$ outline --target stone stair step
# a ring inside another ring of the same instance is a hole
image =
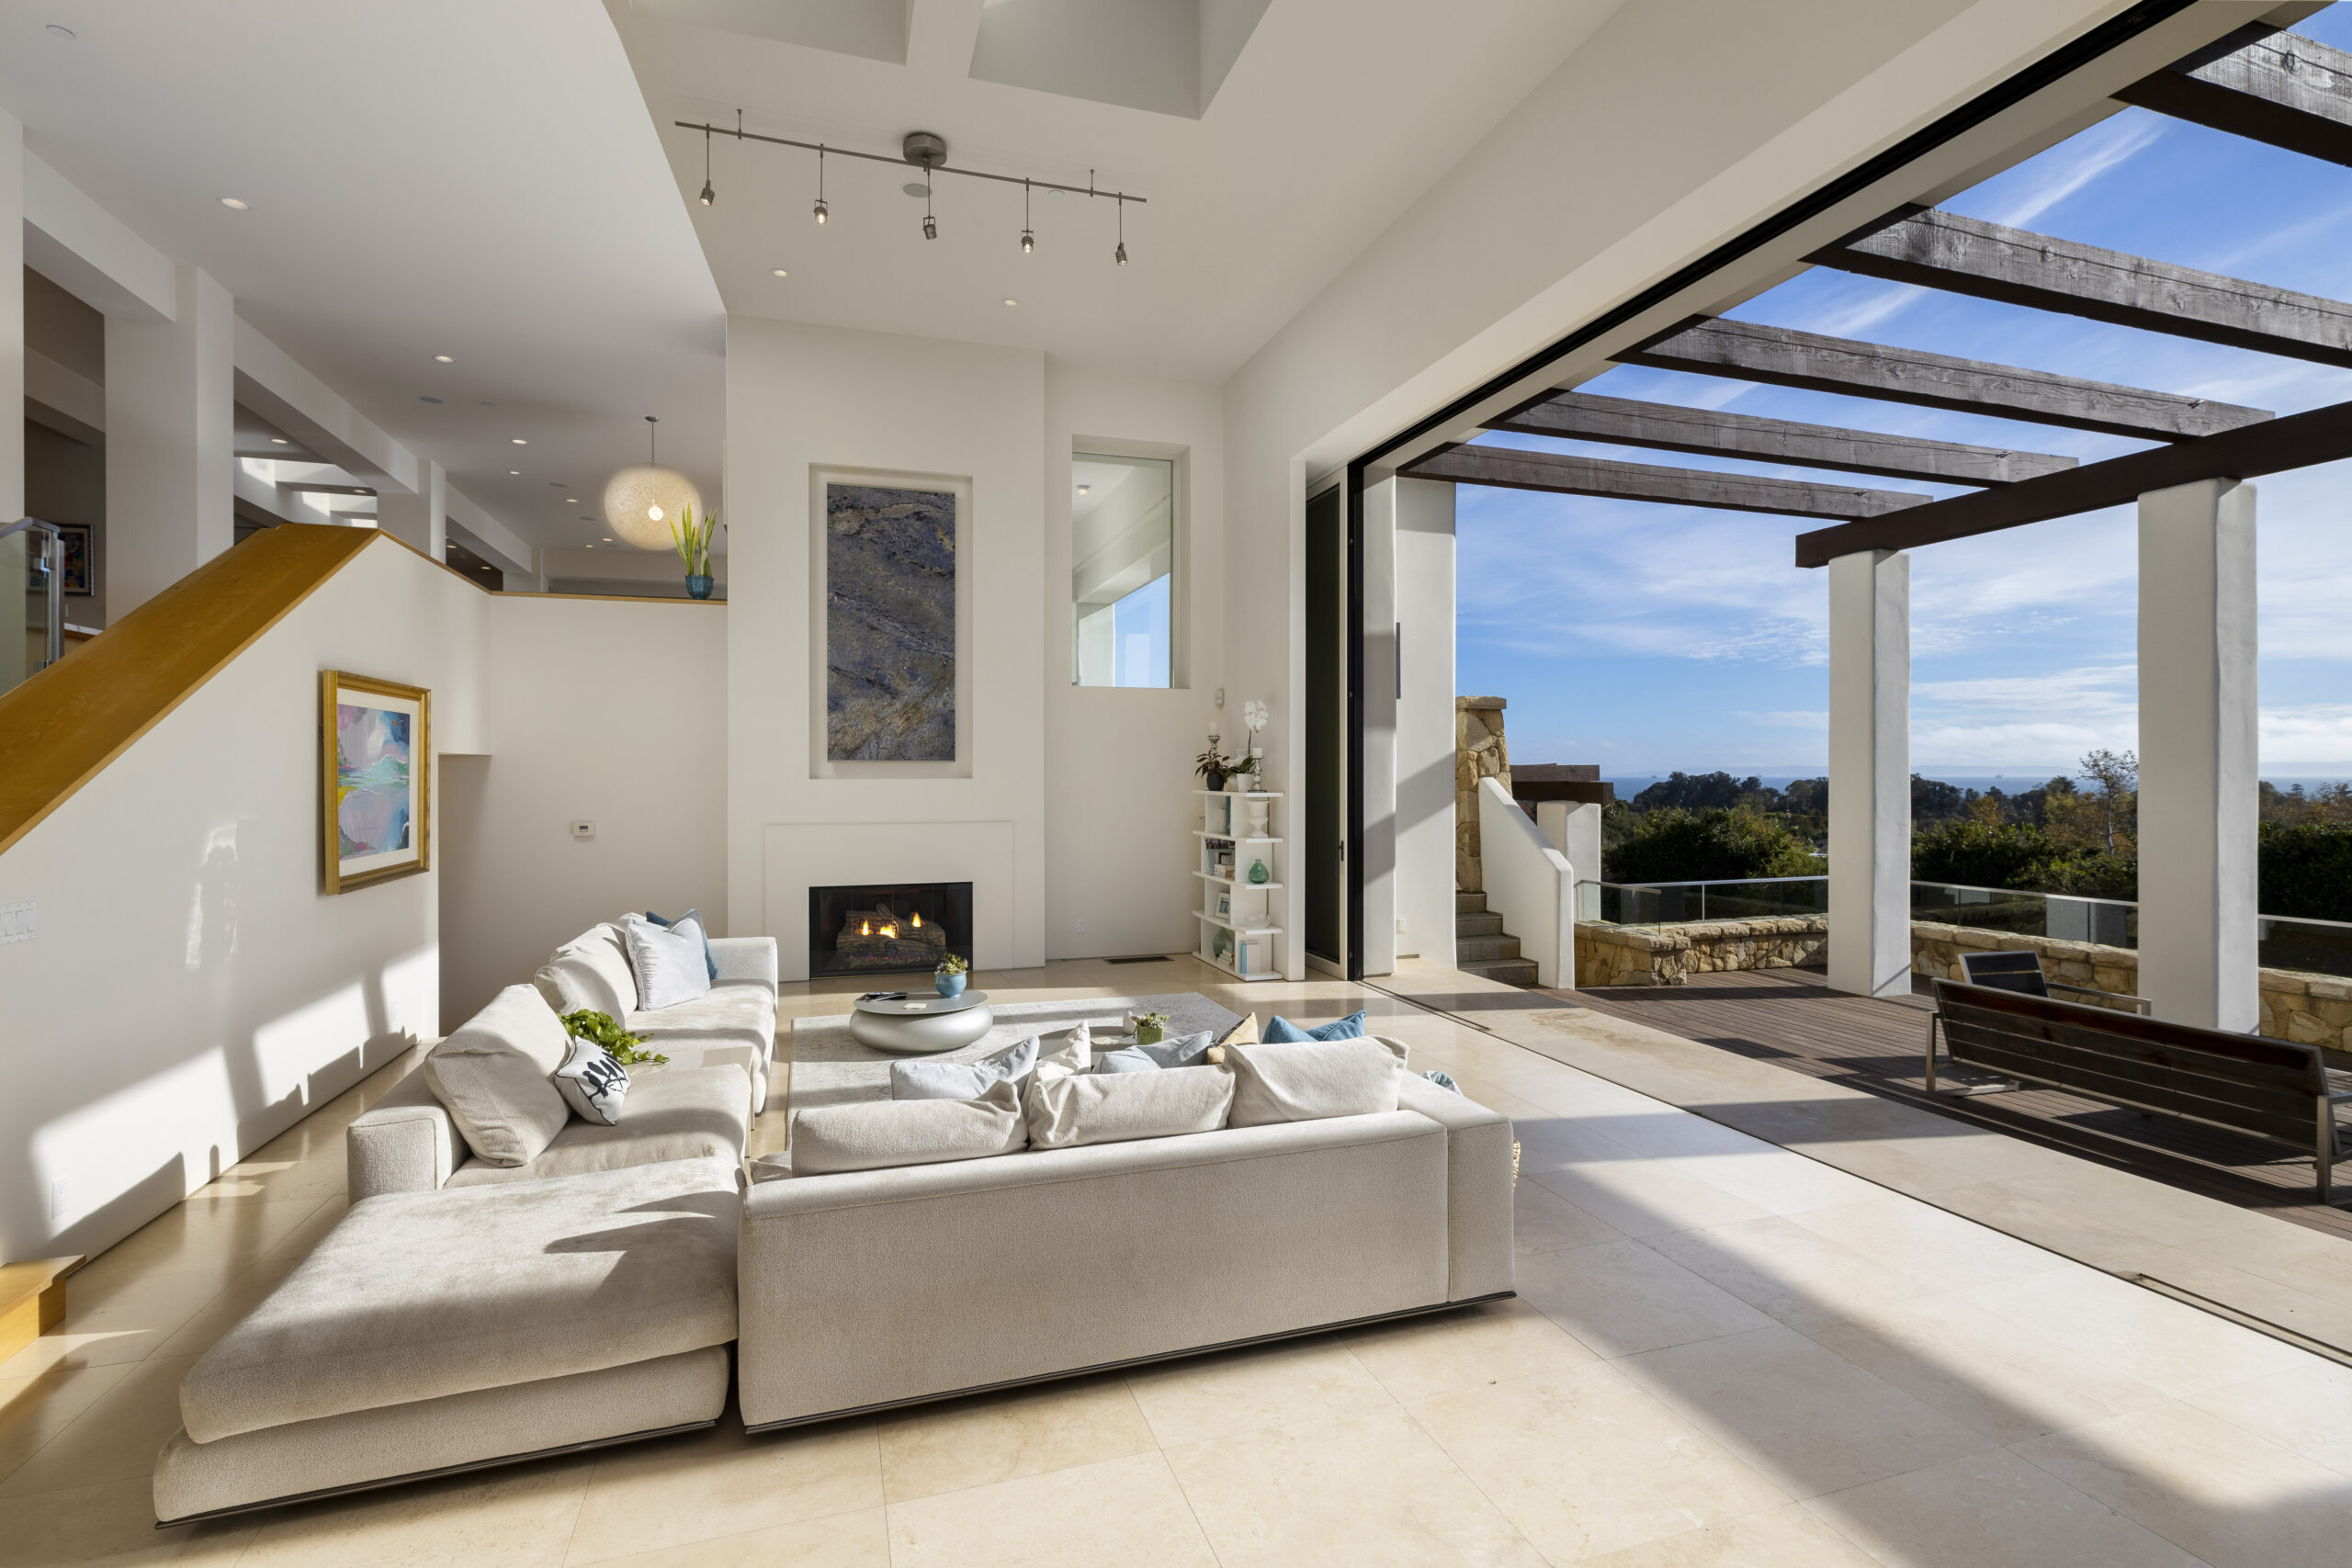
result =
[[[1457,914],[1485,912],[1487,908],[1487,896],[1482,892],[1464,892],[1457,890],[1455,906]]]
[[[1514,936],[1504,934],[1456,940],[1456,966],[1465,968],[1473,962],[1483,963],[1521,959],[1521,953],[1519,940]]]
[[[1537,980],[1536,965],[1532,961],[1522,958],[1489,961],[1458,960],[1455,966],[1463,972],[1485,978],[1516,986],[1533,987]]]
[[[1456,932],[1458,940],[1503,934],[1502,916],[1495,913],[1462,914],[1456,916]]]

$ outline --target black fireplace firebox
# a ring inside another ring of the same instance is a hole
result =
[[[944,954],[953,953],[969,962],[972,956],[972,884],[965,882],[810,887],[809,892],[809,972],[811,976],[932,972]]]

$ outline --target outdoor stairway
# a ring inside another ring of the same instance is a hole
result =
[[[1504,931],[1501,915],[1487,911],[1486,894],[1456,891],[1456,952],[1454,967],[1464,972],[1517,986],[1534,986],[1537,976],[1535,962],[1521,956],[1519,940]]]

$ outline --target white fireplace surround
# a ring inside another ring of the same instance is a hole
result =
[[[768,824],[763,838],[764,931],[777,940],[781,981],[808,980],[808,896],[811,886],[969,881],[973,889],[971,948],[975,968],[1017,967],[1021,961],[1014,913],[1015,825],[1001,821]]]

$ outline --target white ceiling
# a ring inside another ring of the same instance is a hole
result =
[[[1227,376],[1614,12],[1619,0],[1272,0],[1219,75],[1253,8],[1243,0],[606,0],[669,153],[674,179],[730,311],[1036,349],[1080,362],[1214,382]],[[1127,267],[1114,266],[1114,215],[1110,202],[1037,195],[1035,254],[1020,253],[1020,187],[939,176],[937,241],[921,237],[922,203],[900,193],[913,169],[828,159],[829,223],[814,224],[815,154],[721,138],[710,151],[718,201],[707,209],[691,199],[704,181],[705,139],[673,120],[733,122],[740,107],[746,130],[889,154],[916,129],[945,136],[951,164],[1006,174],[1138,192],[1149,204],[1126,209]],[[1172,53],[1209,101],[1197,115],[1137,64]],[[1193,20],[1197,51],[1170,45],[1166,17],[1179,9]]]
[[[162,250],[207,269],[235,295],[243,316],[413,451],[443,462],[457,488],[537,544],[576,545],[602,534],[582,522],[612,468],[644,458],[646,412],[662,415],[662,456],[717,494],[723,418],[724,316],[611,25],[594,0],[0,0],[0,105],[25,121],[28,147]],[[220,206],[223,195],[251,202],[242,214]],[[77,33],[70,42],[45,30],[54,21]]]

